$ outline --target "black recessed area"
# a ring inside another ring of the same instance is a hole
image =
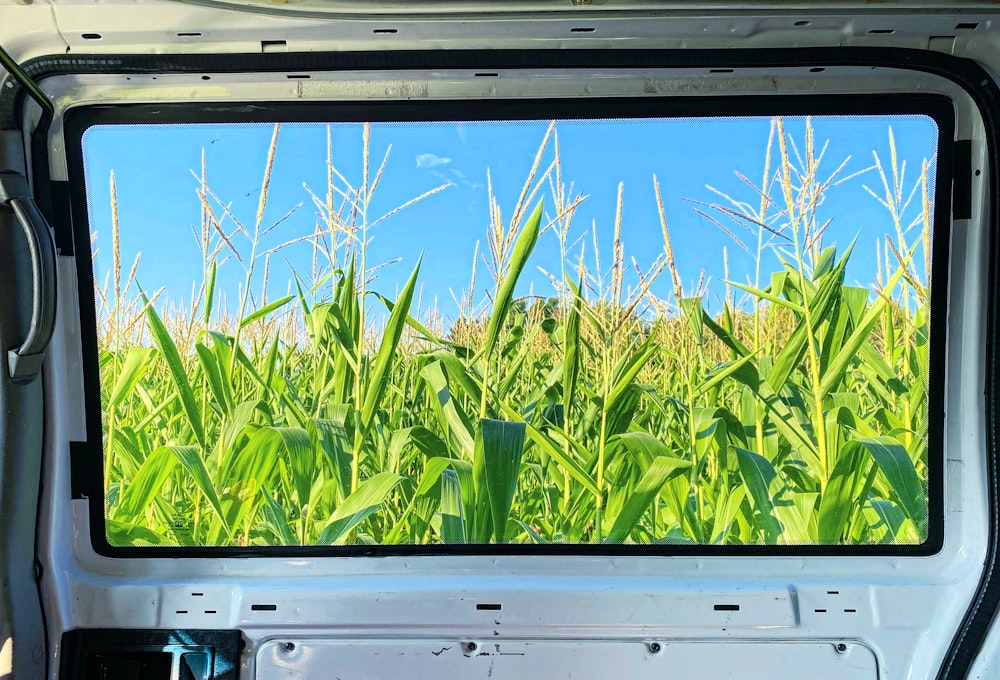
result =
[[[714,611],[740,611],[740,604],[714,604]]]
[[[197,32],[178,32],[176,37],[201,37],[203,33]]]
[[[312,77],[308,74],[287,74],[286,77],[288,79],[309,79]]]
[[[477,603],[476,609],[482,611],[497,611],[502,610],[502,604],[498,603]]]
[[[477,72],[474,77],[495,78],[500,77],[498,72]]]
[[[895,31],[895,29],[873,29],[869,31],[869,34],[893,34]]]
[[[274,604],[251,604],[251,611],[276,611],[278,605]]]
[[[825,67],[813,67],[808,70],[812,73],[820,73],[825,71]]]
[[[83,39],[90,40],[97,40],[102,39],[102,35],[98,33],[84,33],[80,35]]]
[[[211,77],[207,75],[203,75],[202,77],[201,75],[201,79],[206,81],[211,79]]]
[[[710,69],[709,73],[733,73],[735,69],[727,68],[713,68],[715,69]]]
[[[373,29],[373,34],[385,34],[385,35],[398,33],[398,29],[392,28],[383,28],[379,29]]]
[[[979,22],[961,22],[955,25],[955,30],[976,30],[979,26]]]
[[[575,28],[571,28],[570,31],[572,33],[591,33],[596,32],[596,27],[577,27]]]
[[[794,23],[795,28],[796,27],[806,27],[811,25],[811,21],[809,20],[799,20]]]

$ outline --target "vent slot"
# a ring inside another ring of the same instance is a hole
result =
[[[497,611],[502,610],[502,604],[496,603],[477,603],[476,609],[480,611]]]
[[[571,28],[570,31],[572,33],[592,33],[596,32],[596,27],[577,27],[575,28]]]
[[[384,28],[380,29],[373,29],[373,34],[380,35],[389,35],[398,33],[398,29],[392,28]]]
[[[84,33],[80,36],[86,40],[98,40],[102,39],[102,35],[98,33]]]
[[[714,611],[740,611],[740,604],[714,604]]]
[[[251,611],[277,611],[277,604],[251,604]]]
[[[176,37],[188,37],[193,38],[198,37],[202,37],[202,33],[198,32],[179,32]]]
[[[869,34],[893,34],[895,31],[895,29],[873,29],[869,31]]]
[[[956,30],[976,30],[979,26],[979,22],[960,22],[955,27]]]

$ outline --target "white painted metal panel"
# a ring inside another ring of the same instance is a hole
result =
[[[763,642],[741,641],[709,642],[633,641],[629,642],[575,641],[376,640],[372,641],[274,639],[258,649],[256,679],[275,680],[317,678],[345,680],[388,680],[405,677],[409,680],[469,679],[522,680],[533,678],[587,680],[626,678],[633,680],[721,680],[727,678],[766,677],[772,680],[821,680],[878,678],[878,662],[870,648],[852,641]]]

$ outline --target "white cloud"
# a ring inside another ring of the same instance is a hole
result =
[[[447,164],[451,162],[451,159],[447,157],[440,157],[431,153],[424,153],[416,157],[416,167],[421,168],[431,168]]]

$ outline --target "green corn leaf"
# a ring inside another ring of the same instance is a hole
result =
[[[802,317],[789,338],[776,357],[767,381],[776,392],[780,392],[785,383],[796,369],[800,367],[809,339],[816,334],[820,325],[830,316],[830,311],[838,301],[842,286],[848,256],[851,248],[832,271],[822,277],[816,290],[807,301],[813,322],[813,328],[809,328]]]
[[[217,261],[213,259],[209,271],[204,293],[203,310],[203,323],[207,326],[211,320],[211,316],[213,311],[217,272]]]
[[[178,461],[191,477],[210,505],[218,518],[223,524],[227,532],[231,536],[231,528],[226,524],[225,517],[219,497],[198,447],[188,446],[169,446],[164,448],[169,449],[176,457]]]
[[[146,510],[160,493],[163,486],[172,473],[178,460],[170,447],[159,447],[152,452],[143,463],[134,477],[129,481],[121,500],[114,513],[114,519],[127,524],[138,524]]]
[[[382,472],[362,482],[354,493],[347,497],[341,505],[337,507],[320,533],[317,544],[321,545],[342,544],[352,530],[378,510],[389,494],[405,478],[388,472]]]
[[[181,359],[175,344],[168,331],[146,295],[142,292],[141,296],[146,309],[147,321],[154,340],[167,365],[171,377],[192,431],[199,444],[205,449],[206,439],[202,424],[200,411]]]
[[[576,285],[569,283],[573,296],[572,305],[563,326],[563,352],[564,356],[562,364],[562,393],[565,416],[569,417],[569,412],[575,400],[580,366],[581,301],[581,293],[583,274],[581,270],[581,283]]]
[[[774,516],[774,510],[770,487],[777,474],[770,462],[758,454],[739,447],[735,447],[740,472],[753,504],[755,521],[764,534],[765,543],[775,543],[782,529]]]
[[[467,542],[465,520],[463,510],[463,503],[461,487],[458,476],[454,471],[449,469],[441,472],[441,497],[440,504],[442,540],[447,544],[463,544]]]
[[[373,421],[375,412],[379,406],[385,391],[392,362],[407,319],[412,301],[420,266],[419,261],[402,291],[391,313],[383,331],[382,341],[372,366],[369,380],[360,414],[359,426],[363,435],[367,433]]]
[[[471,460],[474,448],[474,439],[471,422],[460,405],[456,400],[450,388],[449,378],[445,374],[443,364],[439,361],[431,361],[420,372],[430,389],[430,398],[432,402],[432,407],[437,416],[441,427],[457,445],[458,453],[462,454],[465,458]]]
[[[141,379],[149,367],[155,350],[151,348],[133,347],[128,350],[124,364],[119,374],[105,408],[109,412],[114,410],[127,397],[131,395],[136,385]]]
[[[824,493],[820,499],[818,518],[818,541],[822,544],[835,544],[845,542],[850,521],[854,513],[865,499],[860,497],[871,465],[870,455],[865,445],[856,440],[847,442],[840,451]]]
[[[741,510],[741,506],[746,496],[746,488],[742,486],[733,488],[726,494],[720,494],[717,499],[717,504],[713,519],[711,535],[711,542],[716,544],[723,543],[731,531],[732,526]]]
[[[482,355],[488,357],[492,356],[498,342],[501,330],[513,305],[513,295],[516,284],[533,250],[539,234],[542,211],[542,202],[540,201],[525,223],[513,247],[506,275],[499,285],[494,300],[494,306],[488,324]]]
[[[239,323],[239,329],[244,328],[276,311],[294,299],[294,296],[289,295],[281,298],[246,316]]]
[[[167,539],[155,532],[143,526],[135,525],[111,519],[105,519],[106,536],[110,545],[122,547],[145,546],[157,546],[171,543]]]
[[[485,419],[480,422],[480,428],[476,442],[476,454],[473,467],[476,481],[481,476],[475,472],[482,466],[486,493],[488,497],[493,537],[497,543],[504,543],[506,527],[517,485],[526,432],[526,423]],[[485,490],[481,487],[476,487],[477,496]]]
[[[214,353],[208,348],[200,343],[196,343],[195,349],[210,390],[221,411],[228,415],[232,410],[232,397],[230,391],[226,387],[226,383],[223,377],[221,368]]]
[[[419,483],[414,493],[414,497],[428,495],[438,485],[441,475],[451,465],[451,460],[443,457],[436,457],[428,460],[423,468]]]
[[[605,540],[609,543],[621,543],[627,538],[667,481],[690,468],[691,463],[671,456],[660,456],[655,458],[642,478],[625,502]]]
[[[702,323],[728,347],[740,356],[748,356],[752,351],[749,349],[728,330],[724,328],[715,322],[708,313],[702,310]]]
[[[901,266],[895,272],[874,302],[869,306],[865,314],[835,355],[830,361],[821,381],[821,392],[823,396],[836,389],[842,380],[847,369],[848,364],[856,358],[859,350],[869,337],[880,316],[886,312],[893,289],[906,272],[906,266]],[[911,258],[919,243],[919,239],[911,248],[909,254]]]
[[[727,281],[728,284],[761,299],[766,300],[778,305],[789,309],[799,314],[805,313],[803,307],[785,298],[770,293],[766,291],[757,289],[747,285],[734,281]]]
[[[259,492],[263,501],[262,507],[264,516],[268,524],[279,541],[279,545],[298,545],[299,541],[295,537],[293,533],[285,511],[263,488]]]
[[[922,537],[926,537],[927,519],[927,498],[925,485],[921,482],[911,459],[905,448],[897,440],[887,437],[863,438],[857,442],[869,452],[888,482],[905,514],[913,523]]]
[[[596,495],[598,493],[596,483],[586,471],[574,460],[566,456],[541,432],[528,423],[525,423],[526,435],[533,443],[541,449],[544,454],[557,461],[570,475],[584,486],[587,490]],[[512,408],[504,402],[500,402],[499,407],[506,417],[515,422],[524,422],[523,418]]]

